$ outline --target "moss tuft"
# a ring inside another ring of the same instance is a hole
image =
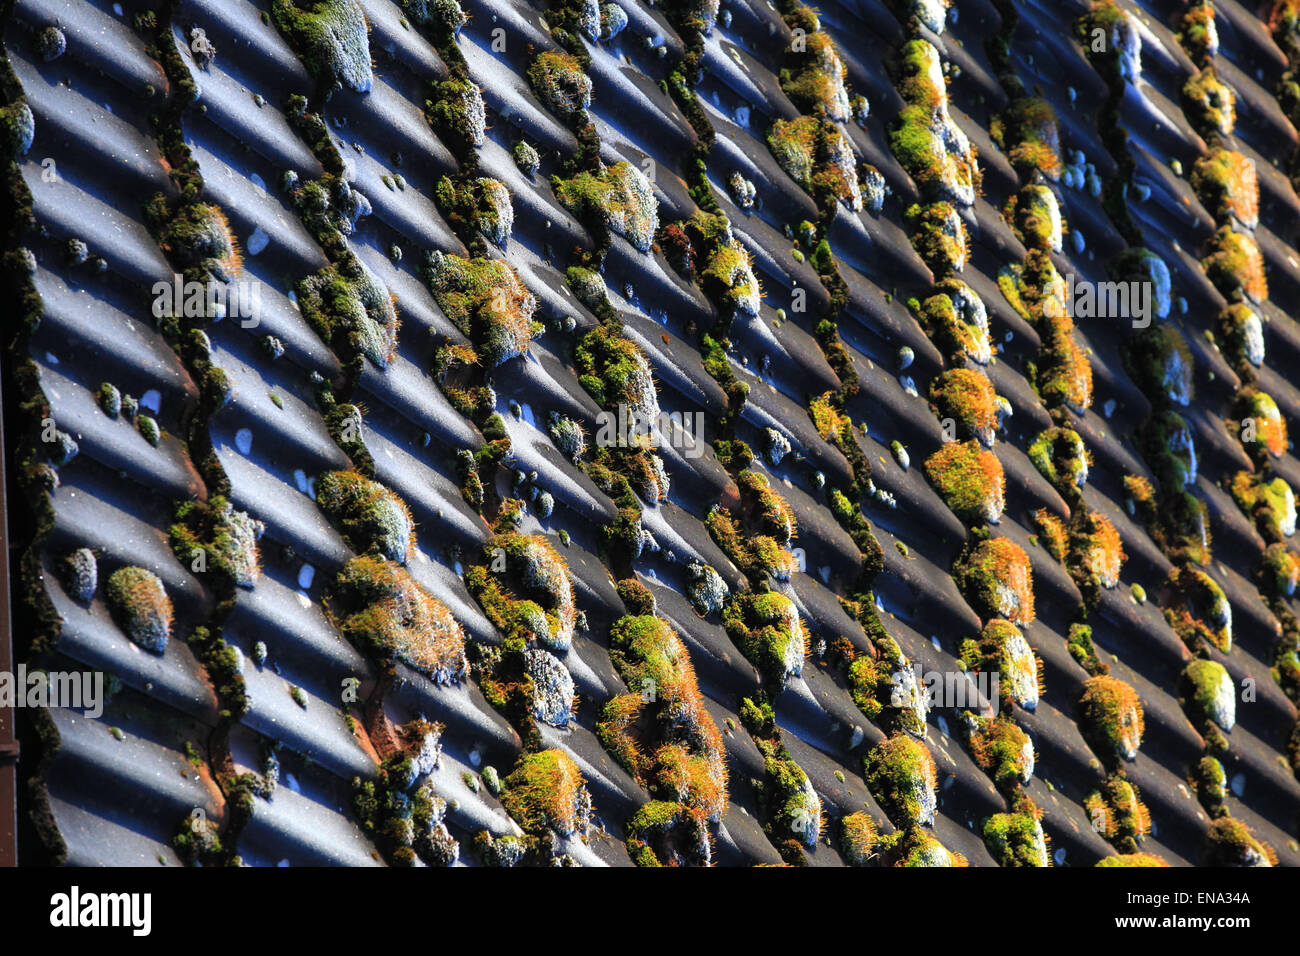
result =
[[[152,572],[136,566],[127,566],[119,569],[109,576],[106,587],[106,597],[115,621],[137,645],[155,654],[164,652],[170,634],[174,616],[172,604],[160,579]]]
[[[1005,538],[994,538],[977,542],[959,557],[954,568],[954,576],[963,594],[972,607],[983,619],[1002,618],[1022,627],[1034,620],[1034,599],[1032,570],[1029,559],[1020,546]]]
[[[373,82],[367,20],[360,0],[272,0],[271,12],[278,29],[289,37],[298,49],[308,69],[317,80],[330,86],[343,85],[358,93],[368,92]]]
[[[1020,629],[1010,622],[995,618],[986,623],[977,638],[967,639],[960,645],[960,658],[969,671],[998,673],[998,694],[1006,705],[1014,703],[1030,711],[1035,710],[1041,693],[1038,660]]]
[[[772,591],[761,593],[745,593],[737,595],[723,611],[723,623],[730,637],[746,657],[775,688],[781,687],[788,678],[801,674],[807,652],[807,638],[805,628],[794,603],[782,594]]]
[[[1226,137],[1232,133],[1235,123],[1235,94],[1231,87],[1220,80],[1214,67],[1209,65],[1187,80],[1183,87],[1184,110],[1196,130],[1203,136],[1214,134]]]
[[[1229,226],[1223,226],[1211,238],[1202,264],[1209,279],[1222,294],[1231,301],[1249,300],[1257,305],[1269,297],[1264,260],[1254,238],[1248,234],[1235,231]]]
[[[969,239],[965,224],[949,202],[937,202],[925,206],[913,205],[905,212],[905,220],[913,247],[937,279],[947,278],[963,269],[969,253]]]
[[[873,796],[896,826],[905,827],[915,824],[927,824],[933,821],[937,803],[936,791],[937,777],[933,757],[924,745],[905,735],[896,735],[883,740],[867,754],[864,763],[864,777]]]
[[[867,866],[874,859],[878,833],[877,827],[869,814],[859,811],[843,816],[840,821],[840,849],[844,858],[850,865],[860,867]]]
[[[1232,646],[1232,609],[1221,587],[1205,572],[1193,567],[1179,567],[1172,569],[1164,585],[1168,595],[1164,605],[1164,616],[1191,650],[1196,650],[1202,639],[1227,654]]]
[[[1198,159],[1192,171],[1191,183],[1201,201],[1219,223],[1234,219],[1247,229],[1254,229],[1259,223],[1259,191],[1256,168],[1254,161],[1240,153],[1217,146]]]
[[[769,149],[783,170],[811,196],[828,195],[843,202],[854,210],[860,210],[863,204],[856,168],[856,161],[849,141],[834,123],[823,117],[804,115],[791,120],[776,120],[767,133],[766,140]]]
[[[508,637],[525,642],[535,640],[554,650],[563,651],[571,646],[577,619],[572,577],[564,560],[543,536],[506,532],[493,537],[484,548],[483,563],[470,568],[465,575],[466,587],[478,601],[491,621]]]
[[[1135,760],[1144,732],[1144,719],[1142,703],[1134,689],[1126,683],[1110,676],[1095,676],[1086,681],[1078,703],[1080,729],[1091,747],[1105,760],[1121,757],[1126,760]]]
[[[658,228],[658,202],[651,184],[642,171],[624,160],[595,172],[584,171],[569,179],[553,178],[552,185],[557,199],[578,218],[621,236],[641,252],[649,252]]]
[[[400,497],[379,483],[368,479],[355,471],[326,472],[316,483],[316,501],[353,549],[359,553],[372,551],[390,560],[404,563],[412,552],[415,542],[414,523],[408,509]]]
[[[526,75],[533,90],[546,108],[561,119],[570,120],[590,108],[592,88],[591,79],[585,74],[581,62],[574,56],[564,51],[546,51],[539,54],[527,70]]]
[[[169,260],[186,269],[195,268],[203,270],[211,279],[221,282],[234,281],[242,268],[242,259],[232,230],[222,209],[214,204],[188,203],[167,218],[160,231],[160,243]]]
[[[435,252],[430,257],[421,273],[439,305],[447,315],[474,344],[476,351],[490,368],[526,353],[536,329],[534,318],[537,300],[522,282],[514,268],[505,259],[467,258]]]
[[[386,368],[396,355],[399,321],[394,296],[377,276],[357,258],[351,257],[342,264],[329,266],[299,282],[296,289],[299,304],[304,315],[321,337],[336,348],[345,348],[352,353],[363,355],[379,368]]]
[[[992,448],[1002,415],[1010,408],[997,394],[987,376],[980,371],[968,368],[956,368],[941,373],[932,380],[930,387],[930,398],[940,419],[951,418],[957,423],[959,437],[977,439],[987,448]]]
[[[1080,488],[1087,482],[1091,457],[1079,435],[1072,429],[1064,427],[1052,427],[1040,433],[1031,444],[1028,451],[1031,462],[1058,491],[1066,495],[1071,488]]]
[[[506,778],[501,800],[507,811],[526,832],[541,837],[549,829],[563,836],[578,835],[585,836],[591,821],[592,805],[584,778],[574,761],[562,750],[552,749],[523,755],[513,772]]]
[[[446,605],[429,594],[400,564],[369,554],[350,559],[340,572],[335,585],[331,611],[338,618],[340,630],[356,647],[381,660],[399,660],[428,675],[438,684],[461,679],[468,674],[464,633]]]
[[[182,564],[193,568],[197,553],[203,552],[205,565],[209,563],[235,585],[252,589],[260,573],[260,563],[257,542],[264,530],[264,524],[242,511],[236,510],[228,499],[216,495],[206,503],[194,501],[181,503],[176,509],[175,520],[169,532],[172,549]]]
[[[1005,502],[1005,480],[1001,464],[995,455],[972,441],[964,442],[948,442],[926,460],[924,467],[928,478],[948,507],[964,522],[973,525],[985,522],[997,523],[1002,515]]]
[[[1123,853],[1135,853],[1139,842],[1151,832],[1150,814],[1136,787],[1122,775],[1112,773],[1104,783],[1085,798],[1084,807],[1092,824],[1093,830]]]
[[[1269,867],[1277,865],[1277,856],[1271,847],[1257,840],[1246,824],[1229,816],[1212,821],[1207,834],[1206,863],[1211,866],[1254,867]]]
[[[984,822],[982,835],[991,855],[1002,867],[1046,867],[1050,865],[1045,837],[1039,820],[1034,813],[1004,813],[993,815]]]

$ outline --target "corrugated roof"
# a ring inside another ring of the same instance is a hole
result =
[[[36,721],[35,812],[43,842],[26,848],[73,864],[179,864],[197,832],[191,822],[211,820],[224,851],[199,854],[253,865],[339,864],[447,860],[415,838],[441,812],[459,863],[497,860],[480,833],[531,837],[529,859],[630,866],[651,800],[702,801],[697,767],[674,797],[671,747],[640,780],[609,746],[607,701],[638,692],[610,628],[638,605],[615,581],[632,573],[680,638],[698,683],[701,708],[635,725],[651,766],[675,743],[701,755],[700,725],[717,725],[729,803],[707,827],[711,863],[850,863],[842,818],[865,811],[880,832],[926,833],[973,865],[1006,863],[984,822],[996,813],[1040,816],[1051,862],[1088,866],[1118,850],[1205,863],[1211,809],[1241,822],[1285,864],[1297,864],[1291,594],[1272,595],[1257,573],[1269,540],[1231,496],[1234,474],[1266,467],[1293,487],[1300,476],[1289,446],[1263,460],[1238,441],[1240,393],[1255,384],[1286,420],[1300,411],[1289,369],[1299,336],[1295,238],[1297,199],[1286,173],[1298,137],[1274,90],[1289,64],[1275,34],[1240,3],[1214,3],[1217,74],[1236,94],[1236,126],[1217,141],[1199,126],[1182,88],[1201,69],[1180,40],[1178,4],[1119,3],[1141,40],[1141,73],[1118,80],[1084,53],[1070,26],[1090,5],[956,0],[940,33],[921,21],[944,3],[823,3],[817,22],[797,3],[726,2],[710,30],[686,14],[709,6],[619,1],[590,7],[628,25],[611,38],[564,33],[588,8],[474,0],[459,33],[440,31],[419,12],[445,17],[455,3],[17,0],[4,46],[36,134],[17,166],[35,224],[14,239],[33,254],[39,326],[16,337],[58,429],[76,441],[57,471],[24,471],[38,502],[37,612],[48,599],[59,621],[48,646],[21,650],[51,670],[93,668],[108,676],[111,702],[96,720],[59,707]],[[944,66],[950,142],[959,130],[976,146],[983,190],[963,206],[970,258],[957,273],[987,309],[994,360],[965,362],[1007,401],[991,446],[1005,478],[1005,513],[981,530],[952,510],[926,476],[925,462],[946,443],[929,384],[957,366],[920,303],[944,288],[910,220],[936,193],[895,157],[891,136],[908,97],[896,65],[909,39],[932,45]],[[1038,615],[1020,628],[1037,662],[1042,701],[1002,712],[1033,743],[1032,775],[999,786],[968,744],[960,709],[934,708],[916,732],[935,766],[936,814],[918,828],[895,808],[863,762],[908,724],[888,703],[896,652],[923,674],[963,672],[984,611],[952,576],[963,545],[989,533],[1023,549]],[[1053,400],[1054,339],[1041,314],[1017,311],[1008,272],[1041,243],[1005,210],[1023,186],[1044,185],[1069,228],[1050,260],[1060,274],[1102,281],[1126,247],[1146,246],[1169,266],[1173,308],[1158,324],[1183,335],[1195,366],[1191,403],[1172,402],[1131,374],[1135,329],[1079,317],[1069,333],[1092,372],[1090,401]],[[410,510],[416,542],[402,565],[449,610],[470,644],[471,671],[437,680],[353,644],[342,631],[341,570],[369,545],[332,519],[317,498],[325,473],[358,467]],[[578,698],[571,720],[531,721],[494,695],[520,634],[504,634],[467,571],[491,564],[492,524],[503,498],[522,498],[519,531],[542,536],[567,563],[580,618],[571,647],[550,647]],[[628,506],[605,473],[576,462],[550,427],[553,414],[586,429],[589,464],[603,406],[575,351],[594,328],[634,343],[665,413],[704,413],[708,447],[702,457],[664,447],[663,499],[635,487],[644,532],[632,558],[609,535]],[[1232,648],[1182,638],[1173,567],[1193,567],[1150,535],[1125,475],[1156,478],[1158,465],[1139,425],[1167,407],[1185,418],[1196,464],[1191,493],[1206,504],[1213,556],[1194,566],[1215,582],[1231,607]],[[434,373],[444,345],[484,347],[421,270],[433,253],[505,259],[538,303],[526,353],[469,378],[491,386],[491,406],[469,414]],[[1261,365],[1225,357],[1219,315],[1229,302],[1200,263],[1217,215],[1192,168],[1216,142],[1253,160],[1259,181],[1257,242],[1267,270]],[[716,252],[697,238],[694,275],[663,232],[649,252],[564,205],[556,180],[625,162],[648,179],[660,224],[684,223],[703,205],[727,218],[760,292],[752,309],[733,309],[737,273],[720,285],[706,274]],[[835,201],[834,157],[825,139],[810,158],[811,194],[773,156],[775,123],[816,115],[793,79],[803,41],[828,35],[842,64],[853,113],[827,123],[847,140],[856,178],[885,190],[879,209]],[[692,607],[690,569],[713,567],[737,602],[739,593],[769,584],[796,607],[808,659],[782,684],[748,659],[724,618]],[[209,205],[203,224],[234,239],[224,278],[260,295],[256,315],[171,324],[154,320],[155,285],[204,274],[168,226]],[[178,505],[225,500],[260,525],[260,573],[248,587],[196,567],[168,537]],[[355,337],[312,325],[302,282],[327,269],[358,275],[357,262],[401,318],[391,355],[361,357]],[[756,454],[748,469],[766,478],[797,525],[790,579],[766,582],[708,528],[718,504],[743,519],[746,545],[760,525],[733,438]],[[1138,694],[1146,723],[1131,761],[1093,749],[1080,702],[1090,671],[1080,664],[1078,629],[1086,620],[1098,660]],[[592,831],[550,840],[520,811],[530,753],[557,750],[573,759],[592,800]],[[1048,514],[1105,516],[1128,556],[1113,587],[1081,588],[1079,546],[1064,563],[1049,551]],[[106,581],[120,567],[147,569],[175,607],[170,639],[160,655],[132,640],[110,608]],[[543,51],[582,50],[591,81],[590,125],[551,112],[527,77]],[[1025,95],[1049,102],[1065,176],[1028,173],[1004,112]],[[1185,704],[1184,668],[1194,656],[1224,666],[1237,699],[1235,724],[1214,750],[1214,732]],[[512,198],[513,230],[503,243],[479,237],[449,192],[480,177],[501,182]],[[1078,433],[1092,460],[1079,494],[1042,474],[1033,446],[1047,428]],[[1136,786],[1151,825],[1138,844],[1099,832],[1096,794],[1118,781]],[[467,75],[486,102],[485,138],[479,147],[430,119]],[[490,489],[482,511],[465,491],[464,462],[501,428],[510,441],[499,467],[489,459],[481,475]],[[99,587],[88,601],[71,594],[63,568],[68,555],[92,549]],[[608,302],[581,300],[565,277],[570,264],[602,267]],[[301,9],[334,25],[316,47],[276,21]],[[1191,776],[1215,755],[1226,775],[1221,800],[1199,801]],[[414,788],[396,784],[394,754],[434,747]],[[138,401],[139,418],[104,411],[102,383]],[[847,660],[877,661],[881,685],[855,686]],[[680,822],[660,859],[696,860]],[[540,169],[516,161],[516,143],[540,154]],[[755,720],[752,703],[774,707],[775,726]],[[881,572],[859,577],[877,541]],[[345,81],[330,93],[331,49]],[[354,799],[377,780],[376,809]],[[360,411],[354,432],[336,400]],[[16,428],[39,434],[28,408]]]

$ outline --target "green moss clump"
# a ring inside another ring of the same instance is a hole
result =
[[[206,503],[196,501],[184,502],[177,506],[174,521],[169,532],[172,549],[181,563],[193,569],[197,553],[203,552],[205,565],[209,564],[238,587],[252,588],[261,572],[257,542],[264,530],[264,524],[242,511],[236,510],[228,499],[216,495]]]
[[[513,772],[506,778],[501,800],[507,811],[528,834],[540,837],[549,829],[563,836],[585,835],[590,824],[592,807],[584,778],[573,760],[561,750],[553,749],[523,755]]]
[[[577,621],[577,612],[571,575],[565,562],[544,537],[508,531],[495,536],[484,548],[483,563],[469,568],[465,575],[466,586],[483,608],[488,617],[507,637],[520,642],[537,641],[555,651],[567,650],[571,645]]]
[[[1203,658],[1196,658],[1189,662],[1184,670],[1181,678],[1182,700],[1184,707],[1195,721],[1211,721],[1225,732],[1230,731],[1235,723],[1236,686],[1225,667],[1216,661]]]
[[[1092,370],[1087,355],[1074,339],[1072,321],[1061,313],[1046,313],[1040,329],[1042,343],[1030,375],[1031,382],[1044,404],[1050,407],[1065,405],[1081,413],[1091,405],[1093,394]]]
[[[964,522],[973,525],[985,522],[996,523],[1001,517],[1005,503],[1005,480],[1001,464],[994,454],[973,441],[963,442],[948,442],[926,460],[924,466],[927,477],[947,506]]]
[[[185,269],[195,268],[204,271],[213,281],[226,282],[236,279],[242,267],[242,260],[235,237],[222,209],[215,204],[189,203],[169,215],[161,225],[159,239],[164,252],[172,262]]]
[[[464,223],[491,242],[499,246],[505,245],[513,231],[514,211],[511,194],[504,184],[497,180],[485,177],[472,178],[460,184],[445,175],[438,181],[435,192],[439,207],[453,226]]]
[[[752,269],[752,258],[748,250],[739,242],[733,239],[727,242],[715,244],[709,254],[699,276],[707,289],[713,288],[715,299],[734,312],[751,317],[758,315],[761,297],[761,287]]]
[[[1272,396],[1256,387],[1248,387],[1240,391],[1234,404],[1233,414],[1228,423],[1229,431],[1236,434],[1246,452],[1259,468],[1265,464],[1268,456],[1279,458],[1286,453],[1289,444],[1287,424]],[[1253,430],[1253,440],[1247,429]]]
[[[66,592],[73,600],[86,604],[93,598],[98,584],[98,571],[95,553],[87,548],[79,548],[67,555],[59,565],[60,579]]]
[[[1053,182],[1059,178],[1061,171],[1059,124],[1054,110],[1048,101],[1040,97],[1025,97],[1014,101],[1003,118],[1001,126],[1009,159],[1023,180],[1028,181],[1036,170]]]
[[[468,19],[457,0],[400,0],[401,7],[409,18],[418,25],[431,27],[438,31],[452,37],[456,37]]]
[[[1130,867],[1168,867],[1170,864],[1162,858],[1156,855],[1147,853],[1131,853],[1104,857],[1094,865],[1099,868]]]
[[[399,564],[371,555],[363,555],[349,560],[337,577],[331,611],[336,616],[341,631],[355,646],[376,658],[387,661],[399,660],[428,675],[438,684],[461,679],[468,673],[463,630],[445,605],[430,594]]]
[[[1212,237],[1207,248],[1207,254],[1201,261],[1207,276],[1219,291],[1230,301],[1248,300],[1259,305],[1268,297],[1268,290],[1264,259],[1253,236],[1236,231],[1229,226],[1222,226]]]
[[[963,594],[976,612],[984,619],[1002,618],[1020,626],[1026,625],[1034,620],[1034,600],[1032,570],[1028,557],[1020,546],[1005,538],[994,538],[976,542],[965,550],[955,563],[953,575]]]
[[[739,477],[741,488],[741,519],[728,509],[715,505],[706,516],[705,524],[714,540],[756,585],[770,577],[777,580],[789,580],[796,568],[795,559],[790,548],[797,530],[793,513],[785,499],[772,488],[763,474],[746,469]]]
[[[924,738],[928,703],[924,689],[918,685],[915,672],[894,639],[886,635],[872,638],[880,658],[867,654],[856,654],[852,649],[841,646],[840,653],[848,658],[847,681],[855,704],[869,720],[882,720],[887,729],[897,729],[917,738]]]
[[[1040,433],[1031,444],[1028,452],[1031,462],[1058,491],[1065,495],[1070,488],[1079,489],[1087,482],[1091,457],[1081,437],[1072,429],[1064,427],[1052,427]]]
[[[1191,431],[1185,419],[1175,412],[1166,410],[1152,415],[1139,429],[1137,435],[1138,445],[1161,490],[1167,493],[1173,493],[1194,484],[1197,474],[1197,460]]]
[[[1164,608],[1166,619],[1191,650],[1196,650],[1203,639],[1226,654],[1232,649],[1232,609],[1221,587],[1205,572],[1193,567],[1176,567],[1170,573],[1165,585],[1168,595]]]
[[[423,269],[422,275],[439,305],[447,315],[474,344],[476,351],[490,368],[525,353],[538,327],[533,318],[538,301],[525,286],[512,266],[506,260],[462,257],[434,252]]]
[[[415,545],[414,523],[409,511],[401,498],[378,482],[372,481],[355,471],[336,471],[323,474],[316,483],[316,501],[352,549],[360,553],[372,551],[392,561],[404,563],[410,555]]]
[[[1264,320],[1260,313],[1246,303],[1234,303],[1225,308],[1219,315],[1215,337],[1224,355],[1243,379],[1254,380],[1254,370],[1263,364],[1265,357]]]
[[[1190,181],[1198,197],[1219,223],[1234,219],[1247,229],[1254,229],[1259,223],[1259,192],[1255,162],[1239,152],[1216,145],[1209,153],[1200,157],[1194,165]]]
[[[171,844],[177,855],[187,866],[222,866],[227,860],[227,854],[222,845],[219,824],[199,811],[190,816],[187,816],[172,839]]]
[[[367,21],[363,7],[358,0],[272,0],[271,13],[278,29],[289,37],[299,51],[307,68],[318,81],[333,87],[343,85],[358,93],[369,92],[373,81]]]
[[[1014,703],[1030,711],[1036,709],[1041,692],[1038,660],[1019,628],[1006,620],[992,619],[986,623],[977,638],[963,640],[960,649],[960,658],[968,670],[994,672],[999,675],[998,690],[1001,702],[1007,705]]]
[[[867,813],[859,811],[845,816],[840,819],[840,847],[843,857],[850,865],[860,867],[866,866],[874,859],[878,833],[875,823]]]
[[[1086,681],[1078,705],[1080,729],[1090,745],[1104,760],[1112,760],[1117,756],[1129,760],[1135,759],[1144,731],[1144,717],[1141,701],[1134,689],[1123,681],[1107,676],[1095,676]]]
[[[900,51],[896,89],[908,104],[923,108],[928,114],[933,115],[945,106],[947,101],[946,84],[942,70],[942,61],[938,51],[927,39],[915,38],[906,42]]]
[[[1007,201],[1004,211],[1004,215],[1018,238],[1026,247],[1061,252],[1065,227],[1056,197],[1049,187],[1039,184],[1031,184],[1024,187]]]
[[[779,592],[751,593],[738,594],[723,612],[723,623],[733,642],[768,681],[779,689],[789,677],[801,674],[807,650],[807,638],[804,625],[793,602]]]
[[[1220,80],[1214,67],[1209,65],[1187,80],[1182,89],[1185,112],[1198,132],[1205,136],[1216,134],[1226,137],[1232,133],[1235,123],[1235,92]]]
[[[1259,574],[1262,589],[1267,596],[1281,597],[1293,595],[1300,580],[1300,556],[1281,543],[1275,543],[1268,546],[1263,557]]]
[[[948,114],[946,85],[941,57],[937,49],[925,38],[916,38],[907,42],[901,51],[896,80],[896,88],[906,104],[889,131],[891,149],[903,167],[913,179],[924,196],[931,199],[948,199],[966,206],[973,204],[980,175],[974,152],[964,134]]]
[[[769,746],[764,748],[766,778],[763,784],[763,800],[769,819],[769,831],[779,842],[783,838],[792,840],[797,844],[810,848],[816,845],[824,822],[821,801],[806,773],[783,749],[774,750]]]
[[[312,326],[327,343],[363,355],[379,368],[386,368],[396,355],[399,322],[395,297],[378,277],[357,258],[351,257],[342,264],[329,266],[298,282],[296,292],[302,312]]]
[[[541,160],[537,150],[530,144],[521,140],[513,145],[511,152],[512,157],[517,167],[529,177],[535,175],[540,166]]]
[[[958,357],[958,365],[961,359],[967,359],[979,365],[987,365],[992,358],[992,345],[989,332],[986,308],[974,290],[958,279],[950,278],[938,283],[939,292],[917,305],[918,320],[946,354]]]
[[[96,394],[97,402],[103,413],[111,418],[117,418],[120,414],[122,405],[120,391],[110,383],[104,382],[98,388]]]
[[[641,349],[615,329],[601,325],[586,333],[574,349],[574,360],[581,384],[601,408],[612,409],[621,404],[627,405],[630,411],[650,419],[658,419],[659,406],[650,366]]]
[[[983,823],[983,836],[986,847],[1000,866],[1009,867],[1023,866],[1036,867],[1046,867],[1050,865],[1046,841],[1039,819],[1032,813],[997,813]]]
[[[1009,405],[998,396],[987,376],[978,370],[967,368],[957,368],[942,372],[931,381],[930,398],[940,419],[951,418],[956,422],[960,438],[976,438],[987,448],[992,448],[1002,415],[1009,409]]]
[[[911,826],[887,835],[882,835],[878,843],[882,865],[892,867],[924,868],[935,867],[965,867],[969,865],[965,857],[944,847],[938,840],[919,826]]]
[[[1137,851],[1139,842],[1149,834],[1151,829],[1150,814],[1137,789],[1127,778],[1119,774],[1111,774],[1099,788],[1091,792],[1084,800],[1084,807],[1095,831],[1122,853],[1133,853]]]
[[[570,288],[584,306],[593,311],[600,307],[608,299],[608,291],[603,277],[599,272],[577,265],[572,265],[566,270],[565,277]]]
[[[174,617],[172,604],[160,579],[152,572],[136,566],[127,566],[119,569],[109,576],[106,588],[106,597],[115,621],[137,645],[155,654],[161,654],[166,647]]]
[[[592,88],[591,80],[585,73],[579,60],[567,52],[557,51],[546,51],[539,54],[526,71],[526,75],[534,91],[545,107],[561,119],[570,120],[583,113],[590,107]]]
[[[1297,520],[1295,495],[1287,482],[1281,477],[1268,478],[1253,472],[1242,471],[1235,474],[1229,482],[1229,488],[1239,508],[1253,520],[1258,531],[1265,540],[1272,543],[1281,542],[1295,533]]]
[[[634,577],[617,581],[616,589],[620,599],[631,615],[638,616],[647,615],[651,616],[655,615],[657,602],[652,591]]]
[[[1111,589],[1117,586],[1123,564],[1127,557],[1119,534],[1111,521],[1101,512],[1079,508],[1072,516],[1069,529],[1069,553],[1066,560],[1066,566],[1085,598],[1085,603],[1090,606],[1097,600],[1100,589]]]
[[[708,865],[711,861],[711,846],[707,822],[701,812],[676,802],[656,800],[644,804],[628,821],[626,844],[634,863],[641,867],[658,867],[666,864],[662,860],[672,865]]]
[[[1113,88],[1126,79],[1136,83],[1141,71],[1140,53],[1141,49],[1141,37],[1136,20],[1113,0],[1100,0],[1094,2],[1088,12],[1076,21],[1076,34],[1086,54]],[[1094,34],[1100,30],[1102,43],[1094,44]]]
[[[621,236],[641,252],[649,251],[658,227],[658,202],[649,181],[640,169],[625,161],[621,161],[596,172],[584,171],[569,179],[552,178],[552,187],[558,200],[578,218]]]
[[[856,168],[856,161],[848,140],[835,124],[824,117],[806,115],[790,120],[776,120],[767,133],[766,142],[773,156],[784,171],[810,195],[829,199],[828,205],[840,200],[854,210],[861,210],[863,203]]]
[[[914,204],[905,212],[905,220],[912,245],[936,278],[946,278],[963,269],[969,253],[969,239],[965,224],[949,202],[937,202],[923,206]]]
[[[1257,840],[1246,824],[1229,816],[1225,816],[1212,821],[1207,836],[1206,861],[1209,866],[1259,867],[1277,866],[1277,856],[1271,847]]]
[[[1211,2],[1193,2],[1183,14],[1177,38],[1188,55],[1200,66],[1210,65],[1219,47],[1219,40],[1214,8]]]
[[[1028,736],[1013,720],[1003,717],[982,717],[967,713],[964,717],[963,725],[966,732],[968,746],[974,760],[999,788],[1012,789],[1021,784],[1027,784],[1033,773],[1035,762],[1034,748]]]
[[[900,827],[932,823],[937,805],[936,789],[937,777],[934,761],[928,749],[921,743],[905,735],[894,735],[881,742],[868,753],[864,762],[864,777],[872,794],[894,824]]]
[[[28,153],[34,140],[35,130],[35,116],[25,100],[19,99],[8,105],[0,108],[0,150],[7,159],[16,160]]]
[[[476,149],[485,143],[486,109],[481,91],[477,85],[466,79],[451,78],[435,84],[435,98],[425,102],[425,111],[433,128],[452,144],[462,141]]]
[[[727,771],[722,737],[704,705],[687,650],[669,624],[648,614],[622,617],[610,630],[610,658],[631,692],[608,702],[596,733],[608,750],[658,798],[683,804],[710,822],[719,822],[727,807]]]
[[[1189,405],[1194,395],[1193,382],[1194,360],[1183,334],[1171,325],[1161,324],[1141,331],[1125,345],[1125,366],[1135,383],[1148,397],[1182,406]]]
[[[845,83],[847,72],[831,37],[824,32],[818,31],[805,36],[804,50],[790,53],[787,59],[790,65],[780,71],[779,77],[783,92],[805,112],[823,115],[834,122],[845,122],[849,119],[850,105]]]

